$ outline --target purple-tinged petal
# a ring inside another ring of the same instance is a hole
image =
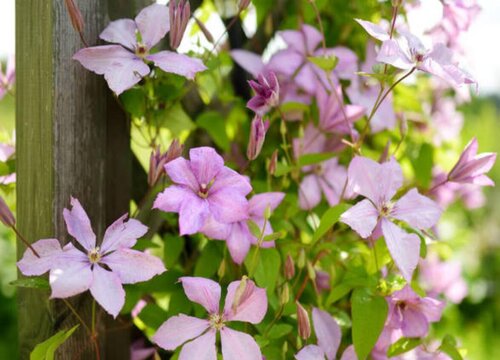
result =
[[[184,77],[188,79],[193,80],[196,74],[207,69],[203,62],[199,59],[169,51],[162,51],[145,57],[149,60],[152,61],[162,70],[168,73],[173,73]]]
[[[103,30],[99,37],[103,40],[112,43],[120,44],[124,46],[133,51],[134,51],[137,42],[136,33],[137,28],[135,22],[130,19],[118,19],[120,20],[113,21]]]
[[[131,284],[148,280],[155,276],[160,274],[166,271],[164,264],[158,257],[139,251],[126,248],[121,248],[102,258],[101,262],[109,266],[110,269],[119,276],[121,283],[126,284]]]
[[[239,49],[235,49],[230,52],[231,56],[236,63],[249,73],[255,78],[257,78],[259,74],[263,73],[264,68],[264,64],[260,55],[244,50]]]
[[[0,144],[0,162],[6,162],[15,152],[15,147],[7,144],[1,143]]]
[[[245,333],[233,330],[227,327],[225,327],[220,330],[221,336],[222,354],[224,360],[258,360],[262,359],[262,354],[258,345],[252,337]]]
[[[21,260],[17,262],[17,265],[22,274],[28,276],[41,275],[49,271],[54,264],[54,258],[61,254],[62,250],[58,239],[42,239],[32,244],[32,247],[36,250],[40,257],[35,256],[31,249],[26,249]]]
[[[217,181],[216,177],[219,173],[224,167],[224,160],[213,148],[209,147],[199,147],[191,149],[189,153],[190,159],[190,166],[199,184],[203,184],[208,185],[215,180]]]
[[[325,354],[328,360],[334,360],[341,340],[341,331],[339,326],[330,314],[317,308],[313,308],[312,313],[313,324],[318,343],[318,344]]]
[[[251,243],[251,235],[245,222],[237,222],[231,224],[229,233],[226,239],[226,243],[231,257],[236,264],[242,264],[250,249]]]
[[[419,307],[422,312],[425,316],[429,322],[436,322],[440,321],[445,304],[443,301],[438,300],[431,297],[426,297],[421,299]]]
[[[206,220],[210,214],[210,210],[207,201],[190,192],[186,192],[185,197],[181,206],[179,210],[179,223],[180,235],[186,235],[193,234],[199,231],[203,226]]]
[[[363,27],[368,34],[378,40],[383,41],[389,40],[390,37],[388,32],[381,26],[368,21],[363,20],[359,19],[354,19],[355,21]]]
[[[325,359],[325,355],[323,351],[319,346],[315,345],[308,345],[304,347],[295,355],[295,360],[323,360]]]
[[[203,306],[211,315],[219,312],[219,305],[221,293],[220,285],[216,282],[209,279],[198,277],[182,277],[178,279],[182,284],[186,295],[190,300]]]
[[[323,36],[319,30],[312,26],[307,24],[303,24],[301,28],[301,31],[303,34],[305,41],[304,41],[306,49],[308,54],[313,54],[315,49],[318,47],[321,42],[323,38]]]
[[[183,186],[171,185],[158,195],[154,203],[153,208],[161,210],[167,212],[179,212],[183,201],[187,198],[190,198],[193,194],[191,190]]]
[[[184,345],[181,351],[178,360],[217,360],[216,347],[216,331],[211,329],[203,335]]]
[[[285,193],[281,192],[268,192],[255,195],[249,200],[249,206],[248,210],[250,217],[255,218],[264,218],[264,214],[265,210],[269,207],[271,211],[275,210],[285,197]]]
[[[169,13],[168,9],[166,6],[158,4],[153,4],[146,7],[135,17],[135,22],[142,38],[142,41],[146,46],[149,49],[154,46],[166,35],[170,28]]]
[[[397,162],[392,158],[387,162],[380,164],[366,157],[356,156],[351,162],[348,169],[349,188],[353,192],[364,196],[371,200],[374,204],[378,206],[390,200],[396,193],[403,183],[403,176],[401,168]]]
[[[381,221],[382,231],[389,251],[394,261],[409,284],[412,278],[413,273],[418,263],[420,255],[420,240],[418,236],[414,234],[409,234],[388,220],[384,218]]]
[[[383,42],[381,47],[378,53],[376,60],[383,63],[388,64],[400,69],[409,69],[415,66],[416,64],[401,47],[400,43],[395,40],[391,39]]]
[[[362,238],[366,238],[370,236],[375,228],[377,224],[378,218],[378,211],[369,200],[365,199],[360,202],[356,204],[349,209],[340,216],[340,221],[348,225],[359,234]]]
[[[305,63],[304,56],[296,52],[292,49],[286,49],[278,52],[271,57],[267,66],[268,70],[274,71],[277,74],[281,74],[285,76],[292,76],[296,72],[299,67]]]
[[[353,345],[349,345],[344,351],[340,360],[358,360],[355,350]]]
[[[51,298],[65,298],[73,296],[88,290],[92,282],[93,277],[91,267],[88,258],[85,254],[78,250],[70,244],[65,246],[63,254],[59,255],[56,261],[51,267],[49,280],[52,291]]]
[[[93,271],[93,279],[90,288],[90,292],[99,305],[107,312],[115,318],[117,317],[125,302],[125,292],[118,276],[118,275],[113,272],[106,270],[98,265],[94,265]]]
[[[199,184],[197,178],[195,174],[191,168],[189,161],[181,157],[179,157],[172,161],[168,162],[165,166],[165,170],[168,175],[174,183],[186,186],[192,190],[196,192],[199,190]]]
[[[90,221],[85,211],[78,200],[74,198],[71,198],[71,210],[65,209],[63,211],[63,216],[65,220],[68,232],[72,236],[87,250],[93,249],[96,245],[96,237],[92,229]]]
[[[164,349],[172,351],[186,342],[201,335],[210,325],[208,321],[189,316],[182,314],[176,316],[170,317],[167,321],[163,323],[152,338],[155,343]]]
[[[233,224],[229,223],[221,223],[217,221],[210,215],[205,221],[204,225],[199,231],[209,238],[219,240],[226,240],[230,234]]]
[[[235,296],[242,281],[232,281],[229,285],[224,307],[224,313],[228,321],[241,321],[256,324],[260,323],[263,319],[267,311],[268,303],[265,289],[257,287],[253,281],[247,279],[243,293],[239,295],[238,304],[234,305]]]
[[[223,167],[216,176],[216,180],[210,190],[209,195],[217,192],[220,190],[230,189],[239,193],[245,196],[252,191],[252,187],[247,177],[241,175],[235,171],[227,167]]]
[[[391,216],[395,218],[406,222],[413,227],[420,229],[427,229],[435,225],[438,221],[441,215],[442,211],[438,204],[429,198],[419,194],[418,190],[414,188],[409,191],[395,203],[393,210],[391,212]]]
[[[226,190],[220,190],[215,193],[210,195],[207,200],[209,204],[211,214],[213,215],[215,220],[224,223],[231,223],[244,220],[248,218],[248,202],[245,196],[240,193],[229,188]]]
[[[125,214],[108,227],[104,235],[104,236],[101,248],[102,253],[113,251],[121,247],[130,248],[134,246],[138,238],[140,238],[146,234],[149,229],[139,221],[135,219],[129,219],[125,221],[128,217],[128,214]]]
[[[321,200],[321,190],[319,182],[318,176],[314,174],[311,174],[304,177],[299,187],[299,204],[301,209],[307,209],[305,210],[313,209]]]
[[[403,311],[403,320],[401,329],[403,336],[410,338],[417,337],[422,337],[427,335],[429,328],[429,323],[427,319],[422,312],[417,309],[410,308]]]

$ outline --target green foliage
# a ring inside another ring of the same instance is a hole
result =
[[[74,327],[68,330],[62,330],[43,342],[37,345],[36,346],[30,355],[30,360],[53,360],[54,358],[55,352],[59,346],[60,346],[75,332],[79,325],[75,325]]]

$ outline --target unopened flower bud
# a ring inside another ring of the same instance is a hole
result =
[[[252,0],[240,0],[239,5],[239,10],[240,12],[244,10],[250,5],[251,1]]]
[[[148,183],[150,186],[154,186],[160,178],[165,171],[164,166],[169,162],[181,156],[183,149],[183,145],[176,139],[174,139],[171,144],[169,148],[166,152],[162,154],[159,147],[152,151],[150,158],[150,168],[148,176]]]
[[[286,279],[288,280],[292,279],[295,275],[295,266],[294,261],[290,254],[289,253],[286,257],[284,269],[284,274]]]
[[[178,1],[176,0],[170,0],[169,6],[170,26],[170,31],[169,35],[170,43],[170,47],[174,50],[178,48],[181,42],[188,23],[189,19],[191,15],[189,1],[183,0]]]
[[[306,265],[306,255],[304,249],[301,249],[299,253],[297,264],[298,268],[301,269]]]
[[[81,13],[79,9],[74,0],[65,0],[65,4],[73,27],[78,33],[83,33],[84,27],[84,21]]]
[[[310,279],[314,281],[316,278],[316,272],[311,262],[309,260],[307,263],[307,272]]]
[[[297,301],[296,304],[297,308],[297,312],[298,328],[299,335],[302,339],[307,340],[311,335],[311,327],[308,314],[307,312],[301,304]]]
[[[269,121],[263,121],[261,117],[256,115],[252,121],[250,133],[249,141],[247,149],[247,156],[249,160],[253,160],[257,158],[261,151],[265,138],[266,133],[269,126]]]
[[[381,164],[387,161],[388,161],[389,155],[389,153],[391,142],[392,141],[388,140],[385,147],[384,146],[384,150],[379,158],[379,161],[377,161]]]
[[[270,175],[274,175],[276,171],[278,156],[278,150],[275,150],[272,154],[271,158],[270,159],[268,167],[268,171]]]
[[[282,288],[280,295],[280,305],[286,305],[288,302],[290,298],[290,292],[288,283],[285,283]]]
[[[0,197],[0,221],[5,225],[8,227],[13,227],[15,224],[15,218],[14,216],[7,205],[2,197]]]
[[[194,19],[196,23],[207,40],[208,41],[213,44],[214,44],[214,39],[212,35],[208,29],[205,26],[202,21],[200,21],[197,17],[193,16]]]

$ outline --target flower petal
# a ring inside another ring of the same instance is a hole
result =
[[[158,195],[154,203],[153,208],[161,210],[167,212],[179,212],[183,201],[188,198],[192,195],[192,190],[188,188],[183,186],[171,185]]]
[[[237,264],[241,264],[250,250],[251,240],[251,235],[245,222],[238,222],[236,223],[230,224],[230,230],[226,242],[228,249],[233,260]]]
[[[442,211],[438,204],[432,200],[420,194],[417,189],[413,188],[397,201],[391,213],[394,218],[407,222],[410,225],[419,229],[426,229],[435,225],[438,221],[442,212]]]
[[[42,239],[32,244],[32,246],[40,256],[40,258],[33,253],[31,249],[26,249],[21,260],[17,262],[17,265],[22,274],[28,276],[41,275],[49,271],[54,264],[54,258],[62,253],[62,250],[58,239]]]
[[[409,69],[417,65],[411,60],[403,49],[398,41],[391,39],[383,42],[381,47],[378,53],[376,60],[383,63],[388,64],[400,69]]]
[[[90,291],[95,300],[101,305],[103,309],[115,318],[117,317],[125,302],[125,292],[118,275],[113,272],[106,270],[98,265],[94,265],[93,271],[93,279],[90,287]]]
[[[227,189],[218,191],[209,195],[208,200],[207,198],[210,207],[210,211],[216,220],[223,223],[231,223],[244,220],[248,218],[248,201],[245,196],[238,192],[229,188]]]
[[[52,291],[51,298],[65,298],[73,296],[88,290],[92,282],[93,277],[89,261],[86,255],[69,244],[70,246],[66,245],[63,253],[58,258],[55,264],[52,265],[50,272],[49,280]]]
[[[299,187],[299,204],[301,209],[309,210],[314,208],[321,200],[321,190],[318,178],[318,176],[314,174],[311,174],[304,177]]]
[[[422,312],[412,308],[409,308],[403,311],[403,317],[402,328],[401,328],[403,336],[410,338],[415,337],[422,337],[427,335],[429,328],[429,323],[427,319]]]
[[[418,264],[420,251],[420,240],[418,236],[414,234],[409,234],[388,220],[384,218],[381,221],[382,231],[389,251],[393,259],[404,277],[409,284],[411,281],[413,272]]]
[[[227,239],[232,228],[233,224],[227,223],[225,224],[218,222],[211,215],[207,217],[207,218],[203,226],[199,231],[209,238],[219,240],[225,240]]]
[[[236,63],[249,73],[255,78],[257,78],[259,74],[263,73],[264,68],[264,64],[260,55],[244,50],[239,49],[235,49],[230,52],[231,56]]]
[[[103,242],[101,248],[102,253],[106,253],[117,249],[120,247],[130,248],[135,245],[138,239],[147,234],[148,228],[139,221],[135,219],[129,219],[125,221],[129,214],[125,214],[108,227],[104,235]]]
[[[252,191],[252,187],[249,180],[235,171],[227,167],[223,167],[216,176],[216,180],[210,190],[209,194],[210,194],[229,188],[245,196]]]
[[[179,223],[180,235],[184,235],[193,234],[199,231],[203,226],[206,220],[210,214],[209,210],[209,206],[206,200],[201,198],[194,194],[190,192],[185,192],[185,197],[179,211]]]
[[[253,338],[249,335],[245,333],[233,330],[227,327],[223,327],[220,332],[221,334],[222,354],[224,360],[258,360],[262,359],[262,354],[259,347]]]
[[[237,290],[241,283],[241,281],[232,281],[229,285],[224,307],[224,313],[228,321],[242,321],[254,324],[260,323],[263,319],[267,311],[268,304],[267,299],[266,290],[262,288],[257,287],[253,281],[247,280],[243,293],[239,295],[238,303],[236,307],[234,303]]]
[[[124,46],[133,51],[134,51],[137,42],[136,33],[137,28],[135,22],[130,19],[120,19],[115,21],[110,22],[109,24],[102,32],[99,36],[101,39],[111,43],[115,43],[120,44]]]
[[[181,351],[178,360],[217,360],[216,347],[215,343],[216,341],[216,333],[214,330],[210,330],[203,335],[184,345]]]
[[[317,308],[313,308],[312,313],[313,324],[317,339],[320,347],[324,352],[328,360],[332,360],[334,359],[340,344],[341,338],[341,331],[339,326],[330,314]]]
[[[141,35],[142,41],[147,47],[149,49],[158,43],[166,35],[170,28],[169,13],[168,9],[166,6],[158,4],[153,4],[146,7],[136,16],[135,21]]]
[[[208,321],[189,316],[182,314],[176,316],[170,317],[167,321],[162,324],[153,337],[154,342],[164,349],[172,351],[187,341],[197,337],[203,333],[210,325]]]
[[[158,257],[139,251],[126,248],[121,248],[106,256],[100,261],[110,267],[113,272],[119,276],[121,283],[126,284],[131,284],[148,280],[155,276],[160,274],[166,271],[164,264]]]
[[[353,345],[349,345],[344,351],[340,360],[358,360],[358,358],[357,356]]]
[[[199,147],[191,149],[189,153],[190,159],[190,166],[193,173],[198,181],[199,184],[209,185],[223,168],[224,166],[224,160],[213,148],[209,147]]]
[[[188,187],[192,190],[196,192],[199,190],[199,183],[195,175],[191,169],[189,161],[181,157],[179,157],[165,164],[165,170],[171,180],[177,184],[183,185]]]
[[[249,200],[249,206],[248,210],[250,217],[255,218],[264,218],[264,213],[269,206],[271,211],[275,210],[285,197],[285,193],[281,192],[268,192],[255,195]]]
[[[186,295],[190,300],[203,306],[211,314],[219,312],[219,305],[221,293],[220,285],[216,282],[209,279],[198,277],[182,277],[178,279],[182,284]]]
[[[340,220],[341,221],[348,225],[359,234],[362,238],[366,238],[370,236],[374,229],[377,224],[378,218],[378,213],[376,209],[370,201],[365,199],[353,206],[341,215]]]
[[[388,40],[390,37],[387,31],[379,25],[375,24],[371,22],[359,19],[353,19],[359,24],[363,27],[368,34],[378,40],[383,41]]]
[[[169,51],[160,51],[160,52],[147,56],[146,58],[151,61],[162,70],[168,73],[173,73],[184,77],[188,79],[193,80],[196,74],[207,69],[206,67],[200,59]]]
[[[92,229],[90,221],[85,211],[78,200],[74,198],[71,198],[71,202],[72,210],[64,209],[63,214],[66,223],[67,229],[69,234],[75,238],[86,250],[92,250],[96,245],[96,237]]]
[[[304,347],[295,355],[295,360],[323,360],[325,359],[325,355],[323,351],[319,346],[315,345],[308,345]]]

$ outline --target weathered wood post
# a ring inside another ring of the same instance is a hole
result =
[[[32,242],[42,238],[55,237],[64,242],[69,240],[62,216],[62,209],[69,206],[70,195],[77,197],[88,212],[98,238],[102,238],[106,226],[119,216],[128,211],[130,192],[130,168],[129,126],[126,118],[108,92],[103,79],[87,71],[71,58],[82,45],[78,35],[72,28],[63,0],[17,0],[16,7],[17,84],[16,126],[17,136],[17,209],[19,230]],[[34,346],[48,338],[59,330],[76,324],[77,320],[61,301],[48,301],[49,293],[34,289],[20,289],[18,293],[19,317],[20,359],[27,359]],[[133,16],[136,10],[132,2],[120,0],[77,1],[85,21],[85,35],[90,44],[96,44],[100,32],[111,18],[117,18],[107,10],[119,9],[119,16]],[[99,320],[101,359],[128,359],[130,338],[126,326],[118,326],[100,313]],[[95,359],[95,352],[85,328],[81,327],[58,351],[58,359]],[[90,296],[86,293],[71,300],[85,321],[90,324]],[[18,248],[18,256],[22,255],[24,248],[21,244]]]

